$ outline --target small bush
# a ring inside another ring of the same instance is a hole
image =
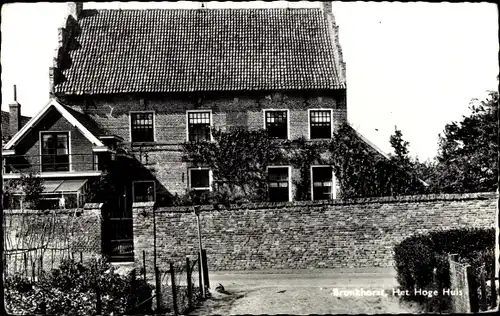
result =
[[[479,282],[479,269],[486,264],[486,273],[490,273],[494,256],[495,234],[494,229],[476,229],[463,228],[443,231],[435,231],[420,235],[410,236],[394,247],[394,260],[400,290],[409,290],[410,296],[405,296],[406,299],[417,301],[425,305],[427,312],[444,312],[450,307],[450,297],[441,295],[431,298],[413,295],[415,289],[436,290],[441,293],[443,289],[450,287],[448,254],[458,254],[459,258],[472,266],[474,276]]]
[[[15,314],[29,314],[40,312],[39,307],[45,303],[47,315],[93,315],[96,311],[96,287],[100,288],[103,314],[107,315],[133,311],[146,313],[151,311],[151,303],[142,305],[136,308],[138,304],[151,296],[152,287],[142,279],[132,280],[130,276],[121,276],[115,273],[113,267],[102,261],[97,260],[86,265],[70,260],[63,262],[58,269],[54,269],[48,273],[43,273],[39,276],[37,281],[33,282],[21,275],[14,275],[7,278],[5,284],[6,302],[8,310]]]

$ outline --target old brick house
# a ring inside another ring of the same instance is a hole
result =
[[[100,177],[108,162],[116,159],[116,147],[124,149],[138,161],[137,167],[122,171],[133,175],[130,182],[124,183],[120,211],[111,217],[130,217],[131,203],[147,201],[168,204],[172,196],[185,194],[187,190],[211,190],[211,170],[190,165],[181,160],[180,143],[211,138],[210,128],[244,127],[250,129],[266,129],[276,139],[293,139],[304,137],[310,140],[331,138],[336,125],[347,120],[345,67],[330,2],[324,2],[322,8],[236,9],[215,9],[83,10],[83,3],[69,3],[70,12],[65,27],[59,30],[59,45],[50,77],[51,101],[4,147],[6,176],[16,177],[16,170],[34,168],[55,187],[57,181],[69,181],[66,186],[79,189]],[[292,180],[295,170],[288,165],[268,166],[269,195],[272,200],[293,200],[294,190]],[[335,199],[335,180],[331,166],[312,165],[312,199]]]
[[[76,3],[65,29],[60,31],[60,48],[53,74],[53,93],[61,103],[86,116],[108,134],[122,137],[121,145],[129,148],[146,169],[134,181],[128,190],[133,201],[155,200],[159,202],[168,201],[170,195],[185,193],[187,189],[210,189],[210,170],[192,169],[180,160],[179,144],[188,140],[210,139],[209,127],[225,129],[234,126],[244,126],[248,128],[267,128],[275,138],[292,139],[304,136],[309,139],[330,138],[335,124],[345,121],[347,117],[345,71],[330,2],[325,2],[324,8],[282,9],[119,10],[84,10]],[[293,169],[270,166],[270,170],[281,181],[290,181]],[[291,191],[284,199],[291,200],[293,195]]]

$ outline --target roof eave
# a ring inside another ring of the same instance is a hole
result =
[[[60,114],[74,126],[79,129],[86,138],[96,146],[104,146],[103,143],[80,122],[65,109],[55,98],[51,98],[47,104],[39,111],[37,115],[27,122],[12,138],[4,147],[5,150],[10,150],[14,148],[25,136],[40,120],[44,118],[48,111],[52,106],[58,110]]]

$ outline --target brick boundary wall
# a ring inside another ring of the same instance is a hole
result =
[[[37,272],[41,266],[43,270],[47,271],[58,266],[62,259],[72,257],[76,260],[80,260],[80,251],[84,262],[101,255],[102,236],[101,232],[102,228],[101,204],[92,203],[78,209],[51,210],[47,211],[31,210],[4,210],[4,229],[6,269],[7,273],[22,272],[30,276],[33,275],[31,271],[34,263]],[[26,253],[28,271],[26,271],[24,259]],[[19,240],[25,240],[24,246]]]
[[[232,205],[229,210],[217,210],[210,206],[201,206],[200,220],[203,246],[207,250],[209,269],[216,270],[283,269],[357,267],[388,267],[393,265],[393,246],[408,236],[433,230],[467,227],[489,228],[494,227],[497,193],[485,193],[388,197],[325,201],[304,201],[273,203],[269,202]],[[196,219],[191,207],[169,207],[154,210],[151,203],[135,203],[133,209],[135,261],[138,266],[142,266],[142,255],[145,250],[148,270],[152,272],[153,250],[153,218],[155,213],[157,231],[156,235],[158,266],[166,270],[169,261],[181,264],[187,255],[196,255],[198,248]]]

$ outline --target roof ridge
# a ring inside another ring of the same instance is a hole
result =
[[[212,11],[229,10],[245,10],[249,11],[268,10],[266,11],[273,10],[308,10],[321,11],[321,8],[309,7],[302,8],[202,8],[204,9],[196,8],[145,8],[141,9],[125,8],[126,9],[118,8],[106,8],[93,9],[91,8],[85,9],[82,11],[198,11],[200,12],[212,10]]]

